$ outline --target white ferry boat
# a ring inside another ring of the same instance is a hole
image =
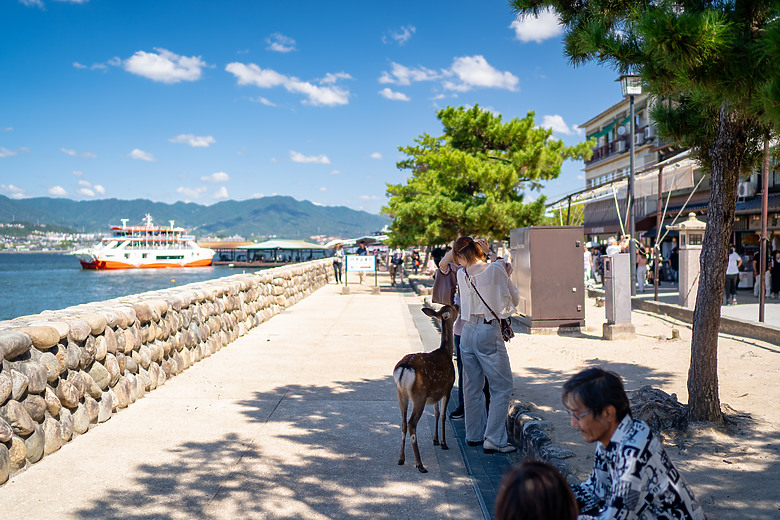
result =
[[[144,219],[145,225],[139,226],[127,226],[128,219],[121,219],[122,226],[111,226],[111,234],[103,238],[99,244],[93,247],[80,250],[74,252],[84,269],[105,270],[112,269],[187,267],[211,266],[214,250],[197,246],[193,236],[185,235],[186,229],[174,227],[174,221],[170,221],[170,227],[153,226],[151,215],[147,214]]]

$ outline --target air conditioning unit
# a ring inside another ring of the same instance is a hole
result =
[[[738,197],[742,198],[746,198],[755,195],[755,187],[753,183],[749,182],[740,182],[738,186]]]
[[[625,140],[621,140],[617,142],[617,152],[620,153],[625,151],[626,149],[626,144]]]
[[[649,125],[645,128],[644,135],[645,133],[645,138],[649,140],[650,139],[654,138],[656,135],[656,130],[655,126]]]
[[[634,142],[635,146],[640,145],[644,142],[645,138],[644,133],[639,133],[634,135]]]

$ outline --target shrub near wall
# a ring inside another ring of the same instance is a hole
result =
[[[248,331],[327,284],[331,271],[329,260],[318,260],[254,273],[235,275],[215,280],[78,306],[0,322],[0,483],[59,448],[73,438],[84,433],[201,359],[209,356]]]

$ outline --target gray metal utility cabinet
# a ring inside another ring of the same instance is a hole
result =
[[[520,293],[519,322],[531,332],[557,332],[563,330],[579,331],[585,325],[584,300],[584,231],[582,226],[534,226],[510,230],[510,247],[513,270],[511,278]]]

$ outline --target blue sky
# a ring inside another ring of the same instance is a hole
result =
[[[260,0],[1,0],[0,5],[0,194],[15,198],[49,196],[86,200],[104,198],[144,198],[164,202],[188,201],[204,204],[279,194],[330,206],[340,205],[376,213],[386,201],[386,183],[404,183],[405,174],[394,166],[403,156],[396,150],[422,133],[442,134],[436,111],[447,106],[482,105],[509,120],[535,110],[537,124],[554,128],[556,137],[571,145],[585,138],[575,127],[621,99],[615,72],[595,65],[573,68],[563,55],[559,28],[551,16],[518,21],[504,1],[394,1],[271,2]],[[584,186],[582,163],[566,162],[561,176],[542,191],[551,199]]]

